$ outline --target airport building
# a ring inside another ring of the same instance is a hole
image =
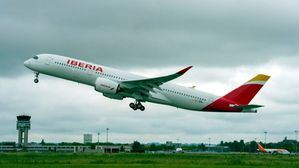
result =
[[[0,142],[0,152],[11,152],[16,151],[16,142]]]
[[[91,151],[91,147],[89,146],[68,146],[52,145],[48,145],[32,144],[33,145],[29,145],[26,149],[27,151],[36,152],[87,152]]]
[[[43,145],[36,143],[28,143],[26,147],[20,148],[18,148],[17,144],[14,142],[1,142],[0,145],[0,152],[15,152],[19,151],[38,152],[88,152],[92,151],[90,146],[70,146],[52,145]]]
[[[95,151],[97,152],[104,153],[112,153],[127,152],[131,152],[132,150],[132,146],[130,145],[98,145],[95,147]]]
[[[85,144],[92,143],[92,134],[84,134],[83,139],[83,143]]]

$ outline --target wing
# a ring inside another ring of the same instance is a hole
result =
[[[154,89],[155,88],[161,90],[161,89],[159,86],[167,82],[177,78],[181,76],[185,73],[190,69],[192,68],[192,65],[181,70],[176,73],[169,75],[160,77],[152,78],[148,78],[136,80],[124,81],[120,83],[121,88],[125,90],[125,92],[128,92],[133,95],[131,96],[138,100],[143,100],[144,96],[149,96],[149,92],[155,92]]]

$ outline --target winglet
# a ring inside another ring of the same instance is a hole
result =
[[[190,66],[188,67],[183,69],[176,73],[176,74],[181,75],[182,75],[194,66]]]

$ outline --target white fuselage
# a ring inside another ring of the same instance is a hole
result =
[[[40,54],[37,59],[30,59],[25,62],[25,66],[36,72],[65,79],[95,87],[95,83],[98,78],[103,78],[108,79],[112,81],[120,83],[123,81],[128,81],[132,80],[145,79],[145,77],[137,75],[132,74],[127,72],[88,62],[68,57],[61,56],[57,55],[47,54]],[[214,101],[219,97],[214,95],[200,91],[196,90],[192,88],[185,87],[170,83],[165,83],[160,86],[161,89],[154,88],[154,92],[150,92],[150,96],[146,98],[145,102],[146,101],[155,103],[164,104],[180,108],[199,111],[203,109]],[[75,66],[68,64],[68,60],[75,60],[82,63],[82,66]],[[134,95],[130,94],[122,93],[118,94],[125,94],[121,96],[134,98]],[[88,68],[86,68],[85,64],[88,64]]]
[[[273,154],[281,154],[286,155],[284,154],[289,155],[290,153],[288,150],[284,149],[264,149],[266,153]]]

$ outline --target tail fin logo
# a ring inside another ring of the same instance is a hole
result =
[[[233,90],[222,97],[221,97],[210,104],[203,109],[205,111],[224,111],[239,112],[243,111],[244,112],[257,112],[255,109],[263,106],[259,105],[248,105],[250,102],[255,96],[267,81],[269,80],[270,76],[262,74],[258,74],[244,84]]]
[[[253,78],[249,80],[249,81],[237,88],[225,95],[224,98],[225,98],[242,105],[247,105],[254,97],[263,86],[268,80],[270,77],[270,76],[262,74],[258,74]]]
[[[244,84],[245,85],[252,84],[256,84],[263,85],[267,82],[270,77],[270,76],[262,74],[260,74],[256,76]]]

